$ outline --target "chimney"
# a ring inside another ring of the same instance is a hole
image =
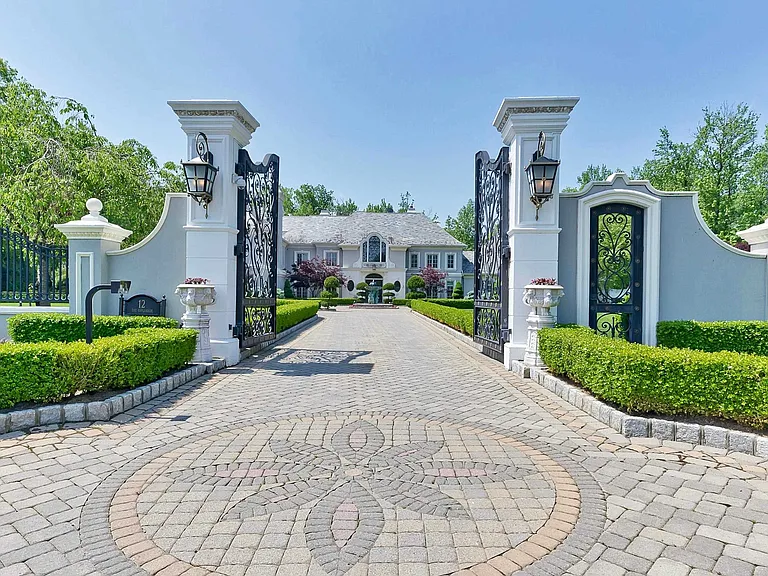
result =
[[[408,209],[407,213],[417,213],[416,208],[415,210],[414,202],[411,202],[411,203]]]
[[[325,209],[320,211],[319,215],[324,216],[331,216],[331,214],[327,209],[326,211]]]

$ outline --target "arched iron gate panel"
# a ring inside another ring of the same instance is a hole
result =
[[[475,157],[475,265],[474,292],[474,341],[482,345],[483,354],[503,362],[503,346],[508,334],[508,276],[509,246],[508,241],[509,147],[502,147],[497,158],[492,161],[486,151],[479,151]]]
[[[589,324],[597,333],[634,342],[642,342],[643,260],[644,232],[644,208],[620,203],[611,203],[592,208],[590,216],[590,267]]]
[[[253,163],[246,150],[240,148],[235,173],[244,179],[244,185],[238,188],[238,235],[235,251],[237,261],[236,325],[232,333],[240,340],[241,348],[276,338],[277,261],[278,225],[279,157],[273,154],[268,154],[260,164]]]

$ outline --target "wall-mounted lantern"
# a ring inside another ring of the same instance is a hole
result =
[[[213,200],[213,187],[218,169],[213,166],[213,154],[209,151],[207,138],[205,134],[201,132],[196,136],[196,149],[199,157],[182,163],[185,172],[188,194],[200,205],[204,207],[207,219],[208,215],[208,204]]]
[[[544,156],[546,137],[543,131],[539,133],[538,148],[534,153],[531,161],[525,169],[529,184],[530,190],[530,198],[536,209],[536,220],[538,220],[538,213],[541,206],[552,198],[554,185],[555,180],[560,161],[551,159]]]

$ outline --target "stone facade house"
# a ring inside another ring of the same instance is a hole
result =
[[[388,283],[396,284],[396,298],[403,298],[407,290],[407,279],[429,265],[446,273],[445,286],[438,295],[442,297],[451,295],[455,282],[461,281],[465,294],[472,291],[474,268],[472,264],[473,253],[464,251],[464,245],[422,213],[411,210],[406,213],[382,213],[356,212],[348,216],[335,216],[325,213],[314,216],[282,216],[282,245],[278,260],[281,288],[287,272],[293,264],[316,257],[341,266],[347,281],[341,291],[340,297],[352,297],[356,295],[355,285],[363,281],[376,289]]]

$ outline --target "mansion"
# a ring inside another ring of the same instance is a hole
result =
[[[431,266],[446,273],[445,286],[439,296],[450,296],[457,281],[461,281],[465,295],[473,290],[474,274],[474,253],[465,250],[465,246],[422,213],[412,209],[405,213],[386,213],[356,212],[348,216],[335,216],[325,213],[314,216],[282,216],[282,248],[278,253],[279,287],[284,281],[286,271],[294,264],[317,257],[341,267],[346,280],[340,291],[340,297],[356,297],[355,286],[361,281],[378,288],[390,282],[398,288],[395,298],[403,298],[407,291],[407,279],[419,273],[421,268]]]

